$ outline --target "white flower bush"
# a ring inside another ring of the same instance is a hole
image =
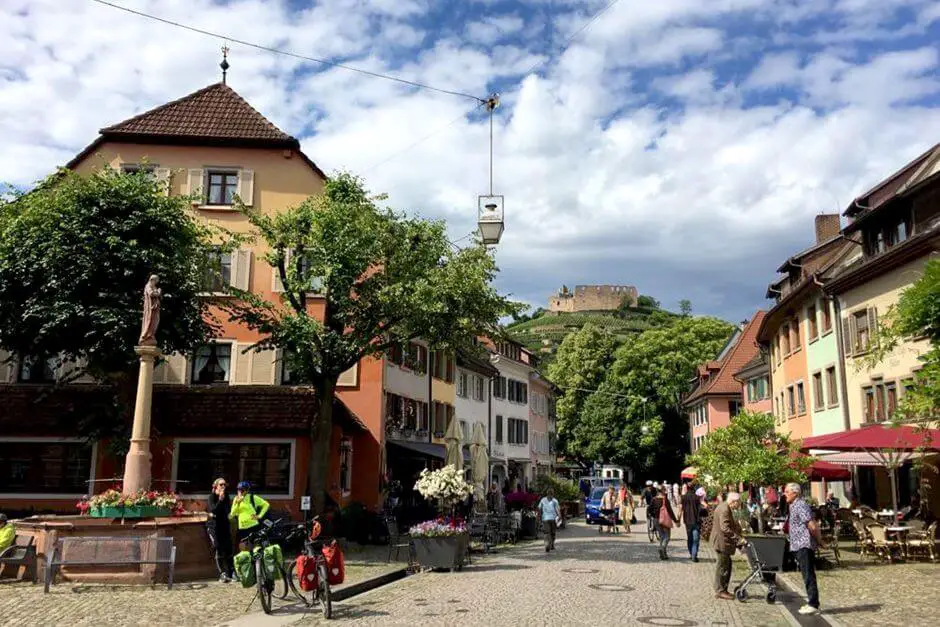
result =
[[[463,473],[453,465],[449,465],[436,471],[430,472],[426,469],[422,470],[420,477],[414,487],[425,499],[438,501],[446,507],[456,505],[472,494],[474,490],[473,486],[464,480]]]

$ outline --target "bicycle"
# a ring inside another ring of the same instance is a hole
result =
[[[282,592],[277,594],[278,598],[285,599],[290,585],[289,577],[282,563],[274,564],[274,572],[270,572],[265,563],[264,555],[267,547],[279,544],[270,537],[280,521],[274,522],[266,520],[259,525],[259,529],[248,536],[253,569],[256,577],[257,593],[261,603],[263,611],[267,614],[272,614],[272,597],[279,581],[282,585]]]
[[[313,589],[309,601],[304,591],[300,587],[299,576],[297,572],[297,557],[285,568],[285,576],[291,592],[308,607],[319,604],[325,619],[332,619],[332,607],[331,592],[328,577],[328,570],[325,557],[322,550],[325,543],[321,534],[322,528],[319,522],[319,517],[315,517],[309,522],[311,529],[307,532],[307,522],[296,525],[293,533],[303,532],[305,536],[303,555],[314,560],[315,564],[317,587]]]

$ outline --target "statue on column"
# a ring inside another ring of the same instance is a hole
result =
[[[142,346],[157,346],[156,333],[159,322],[162,292],[159,287],[159,277],[152,274],[144,288],[143,297],[143,316],[141,333],[138,344]]]

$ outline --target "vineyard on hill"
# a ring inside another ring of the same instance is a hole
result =
[[[646,330],[663,324],[677,315],[660,309],[637,307],[626,307],[616,311],[564,313],[538,312],[534,318],[509,324],[506,328],[511,337],[542,357],[543,363],[551,360],[558,346],[568,334],[577,331],[589,323],[602,328],[621,339],[640,333]]]

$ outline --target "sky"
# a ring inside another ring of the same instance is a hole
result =
[[[763,297],[781,261],[812,244],[814,215],[843,211],[854,198],[940,140],[940,1],[928,0],[621,0],[572,38],[609,0],[112,0],[119,4],[236,38],[481,97],[498,91],[502,103],[494,118],[494,193],[505,195],[506,231],[497,250],[499,290],[539,307],[563,284],[629,284],[676,310],[680,299],[690,299],[694,312],[739,321],[772,304]],[[95,138],[98,129],[220,80],[221,40],[185,31],[85,0],[1,0],[0,15],[0,180],[25,187],[62,165]],[[426,90],[231,43],[228,84],[283,130],[299,138],[305,153],[327,172],[347,170],[364,176],[371,191],[388,193],[391,207],[447,222],[451,239],[461,244],[475,227],[478,195],[488,193],[489,121],[473,99]]]

